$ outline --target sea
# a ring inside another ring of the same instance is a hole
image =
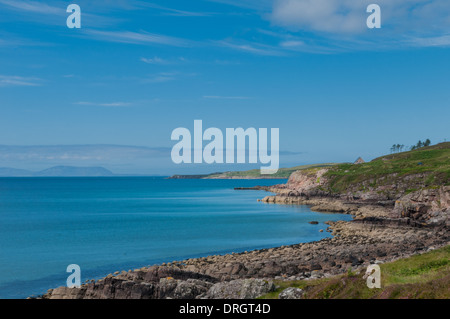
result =
[[[327,228],[326,221],[351,220],[349,215],[312,212],[308,206],[269,204],[256,201],[270,194],[264,191],[246,190],[234,190],[235,187],[267,186],[286,182],[286,180],[217,180],[195,179],[169,179],[161,177],[89,177],[57,178],[36,177],[32,178],[0,178],[0,299],[35,297],[45,293],[48,289],[66,285],[68,265],[80,265],[82,281],[101,278],[110,273],[207,255],[240,252],[319,240],[332,235],[327,232],[318,232]],[[309,221],[318,221],[319,225],[311,225]]]

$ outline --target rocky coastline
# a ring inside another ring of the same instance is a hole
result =
[[[308,280],[341,274],[350,270],[363,269],[374,263],[384,263],[426,252],[449,244],[450,186],[444,186],[433,189],[426,189],[404,195],[394,199],[386,196],[377,190],[366,192],[361,196],[349,193],[336,195],[324,193],[317,184],[324,183],[326,169],[307,173],[303,172],[293,173],[286,184],[269,187],[254,187],[250,189],[265,190],[275,194],[260,200],[266,204],[309,205],[313,211],[343,213],[353,215],[353,221],[328,222],[328,228],[320,230],[331,232],[333,236],[319,241],[252,251],[184,260],[111,274],[100,280],[87,282],[80,288],[72,288],[62,287],[50,290],[41,297],[45,299],[191,299],[255,298],[276,289],[273,280]]]

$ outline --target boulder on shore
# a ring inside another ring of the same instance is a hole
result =
[[[299,288],[290,287],[285,289],[279,294],[278,298],[281,299],[301,299],[304,293],[304,291],[303,290]]]

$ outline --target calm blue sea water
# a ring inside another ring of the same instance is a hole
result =
[[[331,235],[317,231],[328,227],[322,223],[329,220],[350,220],[349,215],[314,213],[306,206],[289,206],[260,203],[256,201],[269,193],[258,191],[234,191],[233,187],[243,187],[278,184],[285,180],[172,180],[148,177],[116,177],[110,178],[0,178],[0,298],[22,298],[43,293],[50,288],[65,285],[67,277],[66,269],[69,264],[77,264],[81,267],[82,281],[103,276],[114,271],[132,269],[148,265],[217,253],[228,253],[318,240]],[[320,225],[309,225],[310,220],[318,220]]]

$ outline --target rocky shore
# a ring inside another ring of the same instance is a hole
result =
[[[349,222],[328,222],[329,228],[321,231],[330,231],[334,237],[314,242],[246,252],[177,261],[171,263],[115,273],[100,280],[86,283],[80,288],[71,289],[62,287],[49,291],[41,297],[47,299],[116,298],[147,299],[170,298],[197,299],[254,298],[274,290],[273,280],[308,280],[316,278],[328,277],[346,272],[350,269],[362,269],[373,263],[383,263],[426,252],[449,244],[450,186],[445,186],[435,189],[420,190],[394,199],[376,190],[362,195],[348,194],[335,195],[323,193],[319,186],[326,181],[324,177],[326,170],[317,170],[309,173],[301,172],[292,174],[287,184],[269,187],[252,188],[265,190],[276,193],[261,200],[267,204],[310,205],[314,211],[352,214],[355,218]]]

